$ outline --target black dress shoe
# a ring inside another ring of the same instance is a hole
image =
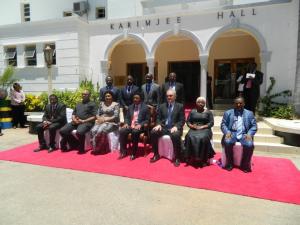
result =
[[[36,150],[35,148],[34,152],[37,152],[48,149],[48,146],[44,145],[39,146]]]
[[[62,152],[67,152],[68,150],[67,146],[65,145],[61,145],[60,149],[61,149]]]
[[[77,154],[85,154],[86,152],[86,151],[82,149],[80,150],[79,150]]]
[[[136,157],[136,156],[132,154],[130,157],[130,160],[134,160]]]
[[[48,153],[50,153],[58,149],[54,146],[53,146],[48,149]]]
[[[150,159],[150,163],[153,163],[159,160],[160,158],[160,156],[159,155],[155,155],[151,158]]]
[[[233,168],[233,166],[229,164],[230,165],[226,165],[225,168],[227,171],[231,171]]]
[[[175,159],[174,163],[173,163],[175,167],[176,167],[180,166],[180,160],[179,159]]]
[[[124,151],[123,154],[122,152],[118,158],[119,160],[125,158],[126,157],[126,153]]]
[[[245,173],[247,173],[252,172],[251,168],[246,168],[244,169],[240,169]]]

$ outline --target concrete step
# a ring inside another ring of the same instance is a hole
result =
[[[270,143],[279,144],[283,143],[283,138],[270,134],[261,134],[257,133],[254,138],[254,141],[257,142],[265,142]],[[223,136],[223,133],[221,132],[213,132],[213,139],[216,139],[221,140]]]
[[[300,147],[291,146],[282,144],[266,142],[256,142],[255,140],[255,149],[254,151],[266,152],[279,153],[296,154],[300,154]],[[217,151],[221,151],[222,148],[221,143],[221,139],[215,139],[213,140],[214,148]]]

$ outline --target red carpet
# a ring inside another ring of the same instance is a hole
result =
[[[300,173],[290,160],[265,157],[253,157],[253,172],[246,174],[236,168],[230,172],[222,169],[217,165],[213,165],[200,169],[196,169],[190,166],[186,167],[185,164],[181,164],[179,168],[174,167],[167,159],[162,159],[153,164],[148,163],[151,154],[146,157],[140,157],[131,162],[128,157],[122,160],[117,160],[118,154],[114,153],[103,155],[94,156],[89,153],[82,155],[78,155],[76,151],[65,153],[58,151],[48,154],[45,150],[35,154],[32,150],[38,146],[37,142],[0,153],[0,160],[28,163],[38,165],[61,168],[72,169],[80,171],[84,171],[121,176],[151,181],[171,184],[217,191],[272,200],[300,205]]]

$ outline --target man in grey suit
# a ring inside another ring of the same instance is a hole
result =
[[[185,97],[184,92],[184,88],[183,84],[176,81],[176,73],[172,72],[168,75],[168,81],[166,81],[163,85],[162,83],[161,92],[161,102],[167,102],[166,95],[167,90],[171,88],[172,89],[176,91],[176,101],[180,103],[184,104],[184,99]]]
[[[148,105],[148,107],[153,108],[157,108],[160,102],[160,86],[156,83],[153,80],[153,75],[150,73],[149,73],[145,75],[145,77],[146,83],[142,85],[142,89],[141,87],[144,97],[144,103]]]
[[[182,148],[182,143],[181,138],[183,131],[183,127],[185,123],[184,110],[182,103],[175,102],[176,97],[176,93],[173,89],[169,89],[166,94],[167,96],[167,103],[164,103],[159,106],[158,114],[156,122],[157,125],[152,129],[151,134],[151,140],[154,156],[150,160],[151,163],[156,162],[160,157],[158,151],[158,140],[161,136],[165,135],[169,135],[172,141],[174,150],[175,156],[174,166],[180,166],[180,156]]]

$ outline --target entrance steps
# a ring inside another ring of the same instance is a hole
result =
[[[283,144],[283,138],[276,136],[273,134],[274,132],[271,127],[264,122],[262,121],[258,121],[257,123],[258,127],[258,131],[254,137],[255,149],[255,151],[267,152],[276,153],[299,154],[300,154],[300,147],[291,146]],[[223,134],[221,131],[220,126],[222,118],[222,115],[218,115],[214,115],[214,126],[212,130],[213,130],[213,139],[214,149],[219,152],[222,148],[221,143],[221,141]],[[185,136],[189,129],[185,124],[183,138],[183,140]],[[215,110],[214,109],[214,114],[215,114]]]

